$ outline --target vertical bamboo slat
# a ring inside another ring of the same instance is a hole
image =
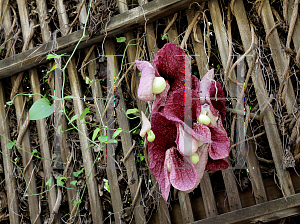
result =
[[[210,217],[218,215],[218,212],[216,203],[209,175],[206,171],[204,174],[200,183],[201,192],[207,218],[208,217]],[[196,33],[200,42],[200,43],[196,42],[194,37],[192,34],[191,36],[194,50],[195,54],[195,58],[199,72],[201,78],[206,74],[208,65],[207,57],[205,52],[203,40],[202,35],[202,33],[199,25],[197,25],[196,28]],[[186,10],[188,22],[190,25],[195,15],[194,7],[190,10]]]
[[[10,159],[14,159],[12,157],[12,150],[7,148],[7,143],[10,142],[10,134],[8,122],[8,115],[6,110],[4,106],[0,106],[0,117],[1,123],[0,128],[1,138],[2,157],[5,177],[6,192],[8,201],[8,207],[10,223],[13,224],[20,224],[19,215],[19,205],[18,201],[16,179],[14,175],[14,165]],[[2,80],[0,83],[0,105],[5,105],[6,103],[4,86]]]
[[[281,142],[274,115],[271,109],[267,109],[264,115],[263,120],[265,127],[266,132],[268,139],[276,169],[278,178],[280,183],[280,188],[282,189],[284,196],[286,196],[294,194],[294,190],[292,182],[290,176],[289,172],[284,170],[282,166],[283,154],[282,142]],[[244,6],[241,0],[239,0],[234,3],[239,5],[234,6],[234,12],[237,19],[241,37],[245,49],[249,49],[252,41],[249,39],[251,36],[250,27],[248,21],[246,17],[240,15],[246,15]],[[259,65],[257,65],[251,77],[254,84],[256,95],[260,108],[263,108],[268,95],[266,90],[264,81],[262,73]]]
[[[27,165],[26,173],[25,171],[24,175],[28,184],[28,188],[27,192],[29,196],[28,199],[29,209],[30,215],[30,219],[33,223],[36,219],[36,223],[41,223],[40,211],[39,207],[40,203],[39,201],[36,182],[34,170],[34,165],[32,161],[30,161],[31,153],[32,152],[30,142],[30,134],[28,128],[23,137],[23,138],[21,146],[23,150],[22,151],[22,156],[23,166],[26,167]],[[18,96],[17,98],[16,96],[14,103],[16,111],[16,113],[18,121],[20,121],[20,125],[23,124],[26,119],[26,116],[29,116],[27,109],[26,111],[25,109],[23,114],[22,111],[24,103],[24,97],[22,96]],[[12,79],[12,83],[15,83],[16,77],[17,76],[13,76]],[[20,92],[24,92],[21,86],[19,89]]]
[[[122,199],[121,197],[119,185],[118,178],[116,170],[117,167],[114,160],[114,152],[115,148],[113,144],[109,143],[106,148],[107,148],[107,165],[106,169],[110,191],[112,205],[115,219],[115,223],[125,223],[121,219],[121,212],[123,209]],[[101,122],[102,114],[104,110],[104,105],[103,100],[97,100],[97,98],[102,98],[103,96],[99,80],[94,82],[91,87],[92,87],[93,96],[96,107],[96,112],[99,124],[102,125],[104,124]],[[94,60],[89,63],[88,68],[89,76],[90,80],[95,80],[96,63],[95,58],[95,52],[93,51],[89,59],[90,60]],[[110,71],[110,72],[114,72],[115,65],[108,62],[107,65]],[[111,134],[107,133],[110,140]],[[107,121],[105,121],[104,125],[107,126]],[[105,40],[109,42],[111,40]],[[114,115],[111,114],[107,116]],[[88,52],[88,50],[85,51]]]
[[[39,139],[41,152],[43,158],[46,158],[42,160],[44,169],[45,177],[44,181],[47,182],[48,180],[53,178],[52,173],[51,154],[47,138],[47,131],[45,119],[41,119],[36,121]],[[42,35],[43,44],[49,41],[50,36],[49,27],[45,21],[47,12],[46,2],[43,0],[40,1],[37,1],[37,8],[39,15],[39,19]],[[39,78],[37,72],[30,72],[30,82],[33,94],[40,93],[40,87]],[[57,187],[52,187],[49,191],[48,202],[50,211],[53,211],[56,202],[57,196]],[[60,215],[56,215],[54,222],[58,224],[60,221]],[[38,95],[34,95],[33,98],[34,102],[42,98]]]
[[[131,184],[129,182],[129,187],[132,199],[137,193],[138,195],[134,209],[135,222],[140,224],[146,222],[143,206],[140,205],[141,199],[140,189],[138,192],[138,180],[139,180],[136,168],[136,164],[133,152],[124,163],[126,169],[128,180],[130,177],[136,179],[135,183]],[[129,123],[124,111],[126,111],[126,106],[121,88],[118,88],[118,92],[116,94],[120,97],[119,101],[119,105],[116,107],[116,111],[119,127],[125,130],[130,130]],[[130,133],[123,131],[120,135],[121,137],[122,147],[124,155],[126,155],[132,146],[132,138]],[[105,51],[106,55],[116,55],[115,46],[112,42],[105,42]],[[119,69],[115,68],[116,72]]]
[[[138,224],[139,223],[145,222],[145,216],[143,206],[138,206],[138,208],[135,208],[135,220]],[[133,46],[128,46],[127,50],[128,62],[133,63],[135,63],[134,62],[136,58],[136,45],[131,45]],[[134,172],[133,176],[137,180],[139,179],[137,173],[136,174],[135,161],[134,154],[132,153],[129,158],[128,160],[128,165],[133,168],[133,171],[130,173]],[[128,7],[123,0],[118,0],[117,3],[118,1],[119,12],[122,13],[128,11]],[[134,79],[132,79],[131,87],[134,91],[139,83],[139,76],[138,78],[137,73],[136,70],[133,74]],[[124,34],[126,38],[126,43],[128,44],[130,40],[130,44],[134,44],[138,41],[132,41],[134,38],[132,31]],[[137,106],[140,111],[142,111],[146,112],[146,106],[145,102],[142,101],[137,98],[136,97]],[[123,119],[126,119],[126,123],[124,120],[124,125],[128,129],[124,129],[129,131],[129,126],[127,118],[124,113],[125,112],[120,112],[123,113],[122,118],[120,113],[118,116],[118,120],[122,119],[122,123],[123,123]],[[140,192],[137,192],[138,181],[136,181],[136,182],[130,189],[131,195],[136,194]],[[120,107],[121,109],[126,111],[125,107],[126,109],[125,102],[123,106],[122,107],[120,101]],[[140,205],[141,199],[140,195],[137,200],[136,204]],[[127,144],[131,145],[133,140],[129,139],[131,140],[127,140]],[[131,174],[130,174],[127,169],[128,177],[128,179]],[[109,51],[116,52],[114,51],[116,50],[112,49]],[[125,152],[123,147],[124,154],[128,153],[126,152]],[[130,165],[129,164],[130,162],[132,164]],[[122,140],[122,144],[123,146],[123,142]],[[126,149],[129,150],[130,148]],[[129,161],[130,158],[131,161]]]
[[[179,42],[177,28],[175,21],[172,26],[171,26],[167,32],[168,36],[171,40],[174,43],[179,46]],[[165,19],[166,26],[170,26],[169,25],[172,21],[175,15],[174,16],[170,16],[166,18]]]
[[[300,48],[300,34],[299,36],[300,30],[300,18],[299,13],[298,11],[298,15],[295,23],[294,30],[292,35],[293,43],[295,47],[296,52],[298,52]],[[288,3],[288,15],[287,13],[288,19],[288,24],[291,24],[291,20],[294,6],[295,1],[293,0],[289,0]]]
[[[97,182],[95,178],[95,168],[93,167],[94,159],[91,150],[85,150],[89,147],[90,143],[85,136],[89,136],[89,132],[88,132],[86,124],[81,124],[81,120],[77,119],[78,130],[82,133],[79,133],[80,144],[85,172],[87,179],[88,177],[87,184],[88,194],[90,201],[91,211],[94,224],[95,223],[102,223],[104,219],[103,218],[103,214],[101,200],[99,195],[98,190]],[[85,108],[82,100],[80,100],[83,96],[80,84],[81,80],[78,75],[75,63],[75,58],[73,57],[70,62],[67,68],[68,72],[68,77],[69,77],[72,94],[75,98],[73,101],[74,105],[75,113],[79,115],[82,114]]]
[[[265,202],[268,200],[261,173],[259,165],[256,157],[255,150],[255,146],[253,140],[246,142],[246,160],[249,171],[254,196],[257,204]],[[244,49],[249,49],[251,45],[251,36],[250,29],[248,25],[248,21],[245,9],[243,4],[241,0],[237,0],[234,5],[232,11],[236,18],[244,46]],[[249,66],[249,68],[252,62],[252,58],[246,57]],[[249,136],[253,134],[251,132],[249,128],[247,133]]]
[[[285,66],[289,65],[287,57],[284,56],[284,52],[281,46],[281,44],[278,33],[276,27],[272,32],[272,34],[268,36],[268,41],[272,55],[272,58],[274,62],[277,75],[278,78],[280,83],[283,82],[287,82],[286,89],[286,95],[284,100],[285,102],[288,113],[292,113],[295,110],[296,104],[295,96],[292,83],[288,76],[286,77],[282,77],[286,74],[284,74]],[[266,33],[268,33],[275,25],[275,24],[271,9],[269,2],[269,0],[267,0],[260,3],[264,5],[262,5],[261,13],[261,17]]]
[[[223,66],[223,67],[227,67],[226,66],[228,58],[228,51],[229,53],[226,33],[223,23],[221,15],[222,15],[220,10],[219,5],[217,0],[212,0],[208,2],[208,4],[216,37]],[[226,192],[228,197],[229,206],[231,211],[237,210],[242,208],[242,206],[237,186],[233,172],[233,170],[229,168],[227,169],[222,171],[224,182],[226,188]],[[229,87],[230,94],[237,95],[235,94],[236,90],[236,86],[231,83]]]
[[[127,45],[130,41],[131,47],[130,44],[127,49],[128,62],[133,64],[136,59],[136,52],[137,45],[131,45],[137,43],[137,41],[131,41],[131,40],[135,39],[132,32],[128,32],[123,35],[126,37],[126,43]],[[136,86],[138,86],[140,78],[137,76],[137,72],[134,72],[133,75],[134,79],[132,79],[131,88],[132,90],[136,90],[137,89]],[[120,13],[123,13],[129,10],[127,4],[124,3],[124,0],[118,0],[118,5]],[[142,111],[146,112],[146,104],[145,102],[140,100],[136,97],[137,105],[139,110]],[[133,96],[135,94],[134,92]]]
[[[0,115],[1,125],[0,129],[1,137],[1,145],[3,156],[2,156],[4,168],[5,179],[6,191],[8,202],[8,208],[10,223],[13,224],[20,224],[19,213],[19,205],[17,193],[16,191],[17,187],[16,180],[14,174],[14,168],[13,163],[9,160],[11,159],[12,151],[7,148],[7,144],[10,139],[10,133],[7,112],[5,108],[6,103],[5,94],[5,90],[2,80],[0,83],[0,105],[4,105],[2,106],[0,108]],[[6,32],[5,31],[6,36],[11,28],[11,15],[8,3],[8,0],[3,1],[3,14],[2,12],[3,20],[1,21]],[[6,46],[6,50],[7,48],[8,52],[11,45],[9,42]],[[8,9],[5,12],[4,9]],[[6,138],[2,137],[5,136]]]
[[[41,223],[40,210],[40,204],[39,199],[37,195],[38,194],[36,186],[36,182],[34,172],[33,162],[31,162],[30,157],[31,148],[30,141],[30,134],[28,129],[23,138],[22,144],[22,148],[27,151],[22,151],[23,166],[26,167],[29,162],[27,171],[24,175],[29,184],[30,192],[29,194],[34,194],[34,196],[28,197],[29,206],[30,214],[30,218],[32,222]],[[24,44],[28,38],[30,31],[29,19],[27,10],[27,6],[24,0],[17,0],[18,7],[23,37]],[[18,96],[15,101],[16,112],[18,120],[20,120],[22,125],[28,115],[28,111],[24,110],[24,113],[22,113],[24,102],[24,96]],[[36,69],[29,70],[29,75],[37,75]],[[32,49],[33,45],[31,41],[28,47]],[[15,83],[15,75],[12,79],[12,83]],[[22,87],[20,87],[18,91],[23,92]]]
[[[86,124],[81,124],[78,128],[81,133],[79,133],[80,144],[85,172],[87,178],[87,188],[90,201],[91,210],[92,218],[94,223],[103,223],[103,213],[101,201],[98,191],[98,187],[97,182],[95,178],[95,168],[93,167],[94,159],[91,151],[86,149],[88,148],[90,143],[85,136],[89,136]],[[69,62],[67,69],[72,93],[75,99],[73,101],[74,105],[75,113],[79,115],[83,113],[84,109],[83,101],[80,100],[83,96],[80,84],[81,80],[78,75],[76,67],[75,58],[73,57]],[[64,35],[66,34],[68,25],[68,18],[66,14],[65,6],[58,1],[58,11],[64,13],[60,17],[60,27]],[[78,125],[81,123],[79,119],[76,120]]]

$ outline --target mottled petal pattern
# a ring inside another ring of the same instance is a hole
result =
[[[154,69],[150,63],[146,61],[139,61],[137,60],[135,61],[138,69],[140,70],[142,74],[141,73],[140,83],[138,89],[138,97],[140,100],[147,101],[152,101],[154,96],[153,92],[152,91],[153,81],[155,77],[155,73]]]
[[[194,187],[197,181],[197,173],[188,157],[184,157],[178,153],[176,147],[173,147],[166,151],[166,158],[169,162],[171,172],[170,173],[170,181],[172,185],[175,188],[182,191],[186,191]]]

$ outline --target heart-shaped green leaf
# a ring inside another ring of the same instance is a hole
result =
[[[29,119],[32,120],[37,120],[42,119],[51,115],[54,111],[54,104],[50,105],[50,103],[46,98],[42,98],[38,100],[31,106],[31,107],[29,111]]]

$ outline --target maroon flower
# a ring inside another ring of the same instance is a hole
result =
[[[150,160],[150,167],[160,186],[163,198],[167,201],[171,184],[175,188],[187,192],[191,192],[199,184],[205,170],[218,170],[227,168],[229,164],[224,158],[228,157],[230,143],[227,134],[222,125],[222,121],[226,113],[224,100],[216,100],[224,95],[221,84],[214,81],[214,77],[213,70],[210,70],[200,82],[196,77],[191,75],[186,62],[185,51],[171,42],[170,44],[165,44],[163,48],[158,51],[153,62],[154,68],[149,62],[143,61],[136,61],[138,68],[142,73],[138,92],[138,96],[141,100],[150,101],[155,97],[152,107],[151,125],[151,129],[155,135],[155,140],[152,142],[148,142],[148,148]],[[153,92],[153,81],[155,77],[163,77],[166,81],[166,88],[161,92],[154,96]],[[147,131],[149,131],[149,124],[143,115],[143,124],[148,124]],[[186,106],[192,98],[191,108],[186,108]],[[142,127],[144,136],[146,129]],[[212,101],[211,98],[217,99]]]

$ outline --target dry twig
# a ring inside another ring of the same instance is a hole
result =
[[[125,162],[128,158],[133,150],[135,146],[135,142],[136,144],[135,140],[133,140],[133,144],[131,148],[129,150],[124,157],[123,162],[124,164]]]
[[[16,141],[16,146],[21,147],[22,140],[25,133],[26,132],[29,125],[30,120],[29,119],[29,113],[27,113],[27,116],[24,122],[19,131],[19,133],[18,137]],[[19,149],[20,154],[22,154],[20,150]]]
[[[81,75],[84,80],[85,81],[86,81],[85,68],[86,65],[88,60],[94,49],[96,45],[93,45],[89,50],[87,54],[82,63],[81,71]]]
[[[200,16],[200,11],[197,11],[195,14],[195,15],[192,21],[188,27],[187,29],[184,37],[181,44],[181,48],[183,49],[193,28],[198,20],[199,14]]]
[[[66,33],[66,35],[68,35],[72,28],[79,16],[83,6],[85,2],[85,0],[82,0],[82,2],[75,18],[69,27]]]
[[[139,195],[142,182],[142,177],[140,177],[139,182],[138,189],[137,187],[136,193],[132,202],[131,207],[131,211],[133,211],[138,197]]]
[[[174,23],[178,15],[178,13],[175,13],[173,17],[173,18],[165,29],[163,33],[164,36],[172,26]]]

